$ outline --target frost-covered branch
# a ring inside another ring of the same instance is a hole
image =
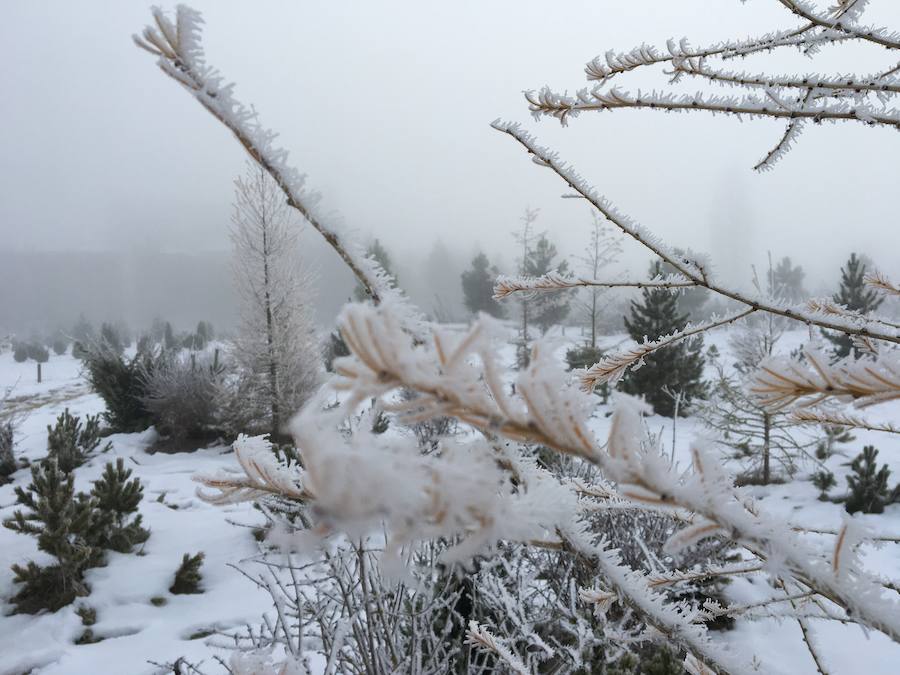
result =
[[[552,273],[537,277],[499,275],[495,281],[493,298],[500,300],[516,293],[534,294],[538,292],[555,291],[581,287],[622,288],[656,288],[673,289],[688,288],[698,286],[695,282],[686,280],[679,275],[658,276],[648,281],[625,281],[603,280],[561,275]]]
[[[883,322],[865,317],[828,314],[771,300],[761,295],[750,296],[720,284],[709,275],[704,264],[695,260],[686,260],[654,233],[619,211],[609,200],[601,195],[583,179],[573,167],[562,160],[557,153],[539,145],[534,137],[516,124],[497,120],[491,124],[497,130],[509,135],[522,145],[528,152],[539,160],[540,165],[549,168],[561,178],[576,192],[586,199],[605,217],[625,234],[634,239],[673,267],[681,275],[716,294],[738,302],[748,307],[820,327],[853,335],[868,337],[900,344],[900,330],[887,326]]]
[[[790,418],[799,423],[821,425],[832,425],[855,428],[894,434],[900,434],[900,427],[890,423],[884,423],[874,422],[860,416],[840,411],[800,408],[790,411]]]
[[[159,8],[152,8],[155,25],[145,27],[141,35],[133,35],[135,45],[157,57],[157,64],[164,73],[183,86],[210,114],[231,131],[253,160],[269,173],[284,193],[290,206],[298,211],[323,237],[339,255],[376,303],[395,292],[391,289],[388,276],[376,261],[365,256],[363,250],[332,224],[327,223],[317,207],[318,195],[309,191],[305,184],[305,177],[288,163],[288,151],[276,144],[277,134],[261,125],[255,109],[240,102],[233,96],[234,84],[226,82],[218,70],[207,64],[201,41],[202,18],[199,12],[184,5],[178,5],[174,22]]]
[[[874,359],[843,360],[831,365],[828,358],[818,347],[807,345],[804,350],[805,360],[771,357],[761,362],[749,390],[767,407],[778,409],[799,402],[808,408],[831,398],[853,403],[855,407],[860,408],[900,398],[900,356],[896,350],[887,351]]]

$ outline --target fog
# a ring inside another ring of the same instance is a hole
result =
[[[519,120],[575,166],[619,207],[675,244],[711,253],[719,275],[735,285],[749,284],[752,264],[765,264],[766,254],[789,255],[806,270],[808,290],[827,293],[837,285],[839,266],[851,250],[867,254],[880,269],[897,270],[900,233],[890,211],[900,171],[900,134],[856,124],[810,126],[777,170],[760,176],[750,169],[784,131],[782,123],[627,111],[582,115],[567,128],[530,118],[521,91],[547,85],[570,92],[585,85],[583,63],[600,53],[688,35],[696,45],[793,26],[792,18],[776,2],[546,1],[429,3],[396,0],[370,3],[197,0],[191,4],[205,13],[207,59],[237,84],[237,97],[256,106],[265,124],[279,131],[293,161],[323,197],[325,207],[364,242],[378,236],[396,263],[400,283],[430,312],[440,303],[460,316],[458,274],[479,249],[508,272],[515,261],[511,235],[526,207],[541,208],[539,223],[564,254],[573,255],[586,243],[591,216],[584,201],[559,199],[565,188],[554,175],[535,166],[515,143],[488,126],[495,117]],[[234,178],[244,170],[244,151],[194,100],[161,73],[129,39],[151,18],[146,3],[132,0],[86,2],[8,2],[0,32],[8,56],[0,74],[0,158],[0,331],[37,329],[71,321],[81,312],[96,320],[123,318],[137,326],[162,315],[187,328],[202,317],[227,327],[236,315],[229,271],[229,222]],[[308,231],[302,237],[305,258],[320,278],[319,319],[328,326],[338,305],[352,293],[353,281],[327,247]],[[898,3],[874,0],[868,20],[900,24]],[[643,275],[647,261],[638,248],[627,246],[622,265]],[[805,71],[809,63],[800,55],[776,63],[774,70]],[[842,47],[833,47],[816,68],[837,67]],[[878,66],[884,54],[874,50],[855,59],[862,66]]]

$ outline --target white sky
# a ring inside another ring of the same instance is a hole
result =
[[[488,127],[494,117],[520,120],[556,149],[622,209],[673,242],[713,253],[723,277],[748,280],[750,262],[763,263],[766,251],[792,255],[815,278],[832,278],[851,249],[866,253],[887,270],[900,268],[896,191],[900,180],[900,133],[854,125],[810,127],[777,171],[758,176],[749,169],[782,134],[781,123],[629,111],[583,115],[564,130],[553,120],[532,121],[520,92],[547,84],[569,92],[585,85],[583,63],[608,49],[625,50],[644,42],[663,46],[667,37],[689,36],[696,45],[796,25],[775,0],[740,2],[685,0],[498,1],[494,2],[199,0],[192,4],[205,13],[208,61],[237,83],[237,97],[256,105],[264,123],[280,131],[295,163],[347,224],[365,238],[377,234],[398,257],[427,252],[438,235],[449,246],[469,252],[478,246],[512,263],[511,233],[526,205],[543,209],[540,224],[566,253],[578,250],[590,220],[583,201],[558,199],[564,188],[554,175],[533,165],[515,143]],[[186,93],[156,70],[151,56],[134,48],[129,37],[151,18],[146,2],[131,0],[53,1],[5,1],[0,37],[7,53],[0,74],[0,158],[0,248],[18,250],[102,249],[225,250],[233,179],[242,169],[242,149]],[[900,28],[900,2],[872,0],[870,18]],[[852,54],[860,71],[887,66],[883,50]],[[776,70],[811,70],[815,65],[799,57],[776,62]],[[823,54],[822,70],[843,70],[836,47]]]

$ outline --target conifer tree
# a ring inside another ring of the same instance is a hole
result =
[[[14,441],[14,427],[11,420],[0,421],[0,485],[6,483],[10,475],[15,472],[18,467],[13,451]]]
[[[45,608],[54,611],[88,592],[83,580],[84,570],[98,562],[103,552],[89,544],[88,539],[92,517],[91,501],[87,496],[74,490],[74,475],[60,470],[53,460],[31,466],[32,482],[26,490],[18,486],[15,491],[18,503],[29,510],[16,510],[12,517],[3,523],[6,527],[20,533],[37,536],[39,550],[54,556],[57,562],[48,566],[40,566],[30,560],[26,566],[12,565],[16,582],[24,585],[12,599],[19,612],[34,613]]]
[[[493,288],[494,280],[499,273],[496,267],[491,266],[487,257],[484,253],[478,253],[472,261],[470,269],[463,272],[461,278],[465,306],[472,313],[484,312],[498,318],[505,318],[505,310],[493,296]]]
[[[164,326],[163,341],[164,347],[169,350],[178,348],[178,342],[174,334],[173,328],[170,322],[166,322]]]
[[[83,424],[79,417],[71,415],[67,408],[58,416],[55,426],[48,425],[48,456],[55,461],[60,470],[67,474],[82,465],[100,444],[100,429],[99,416],[87,415]]]
[[[845,267],[841,267],[841,279],[839,291],[833,296],[834,301],[852,311],[862,314],[866,314],[877,309],[883,300],[874,289],[868,288],[864,282],[866,266],[856,254],[852,253]],[[834,354],[836,359],[843,359],[852,353],[854,358],[858,358],[860,354],[849,335],[842,333],[823,332],[824,336],[834,344]]]
[[[197,594],[203,592],[200,584],[202,580],[202,575],[200,571],[204,558],[204,553],[200,552],[193,556],[185,553],[181,563],[174,576],[174,583],[168,590],[174,594]]]
[[[885,463],[879,470],[877,464],[878,450],[870,445],[864,447],[862,452],[849,464],[853,473],[846,477],[850,493],[845,504],[846,512],[853,513],[859,511],[866,513],[882,513],[886,505],[900,501],[900,483],[890,490],[887,483],[891,472]]]
[[[100,340],[102,347],[110,350],[114,353],[120,355],[124,352],[124,347],[122,338],[118,330],[112,324],[104,322],[101,326]]]
[[[666,349],[646,356],[641,367],[629,371],[622,382],[622,389],[628,393],[643,396],[659,415],[674,416],[676,395],[685,403],[704,398],[706,394],[706,386],[702,379],[704,360],[702,353],[702,338],[689,341],[682,341]],[[678,297],[666,289],[652,288],[642,290],[642,302],[631,301],[631,316],[625,318],[625,325],[631,337],[637,342],[643,342],[646,336],[660,336],[682,329],[687,321],[687,315],[677,313]],[[657,264],[652,271],[652,277],[660,273],[661,269]],[[679,412],[683,414],[685,409],[679,406]]]
[[[558,324],[568,316],[570,309],[570,292],[564,292],[538,294],[529,300],[532,321],[539,326],[544,334],[552,326]],[[555,262],[558,254],[555,245],[542,233],[528,252],[525,259],[524,272],[526,276],[537,277],[552,273],[564,276],[569,272],[568,261]]]
[[[775,267],[770,269],[769,276],[769,293],[775,297],[793,303],[801,302],[807,295],[803,283],[805,273],[800,265],[793,265],[790,257],[783,257]]]
[[[123,458],[118,458],[115,464],[107,463],[101,477],[93,483],[90,495],[92,499],[93,513],[89,540],[91,544],[100,548],[125,553],[130,552],[135,545],[142,543],[149,538],[149,531],[142,527],[142,518],[140,514],[135,515],[143,496],[143,487],[138,478],[131,478],[132,473],[131,469],[125,469]]]

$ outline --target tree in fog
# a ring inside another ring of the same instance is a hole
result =
[[[850,257],[845,266],[841,268],[841,280],[839,290],[833,297],[834,301],[852,312],[862,315],[868,314],[879,307],[883,299],[875,289],[870,287],[865,283],[866,265],[854,252]],[[861,354],[851,337],[843,333],[829,331],[823,333],[834,345],[834,353],[837,358],[844,358],[851,354],[857,359]]]
[[[553,274],[564,276],[569,273],[568,262],[564,260],[556,262],[558,254],[555,245],[542,233],[537,239],[526,255],[524,269],[525,276],[532,277],[541,277],[548,274]],[[537,294],[527,302],[531,305],[532,319],[544,333],[552,326],[558,324],[568,316],[570,309],[570,293],[566,292],[556,293]]]
[[[801,302],[807,296],[803,282],[805,274],[800,265],[793,265],[790,257],[783,257],[775,267],[769,270],[769,281],[770,293],[775,297],[793,303]]]
[[[615,236],[615,231],[600,217],[592,211],[592,219],[589,242],[584,251],[583,255],[578,258],[584,270],[585,275],[592,279],[597,279],[601,276],[603,269],[616,261],[622,250],[621,240]],[[600,298],[607,289],[597,286],[590,286],[585,289],[582,299],[579,304],[590,330],[590,339],[588,345],[591,349],[596,349],[597,326],[601,311]]]
[[[231,234],[235,277],[241,299],[241,321],[238,335],[234,342],[237,384],[235,406],[241,413],[237,416],[243,423],[278,434],[289,417],[296,412],[316,388],[320,375],[320,349],[316,335],[313,314],[313,284],[309,272],[303,268],[300,258],[297,237],[299,229],[279,187],[265,171],[251,165],[243,177],[236,180]]]
[[[483,312],[499,318],[505,318],[505,309],[493,296],[493,289],[494,281],[499,272],[496,266],[491,266],[487,256],[483,253],[478,253],[472,261],[471,268],[462,273],[461,280],[465,306],[471,313],[476,314]]]

